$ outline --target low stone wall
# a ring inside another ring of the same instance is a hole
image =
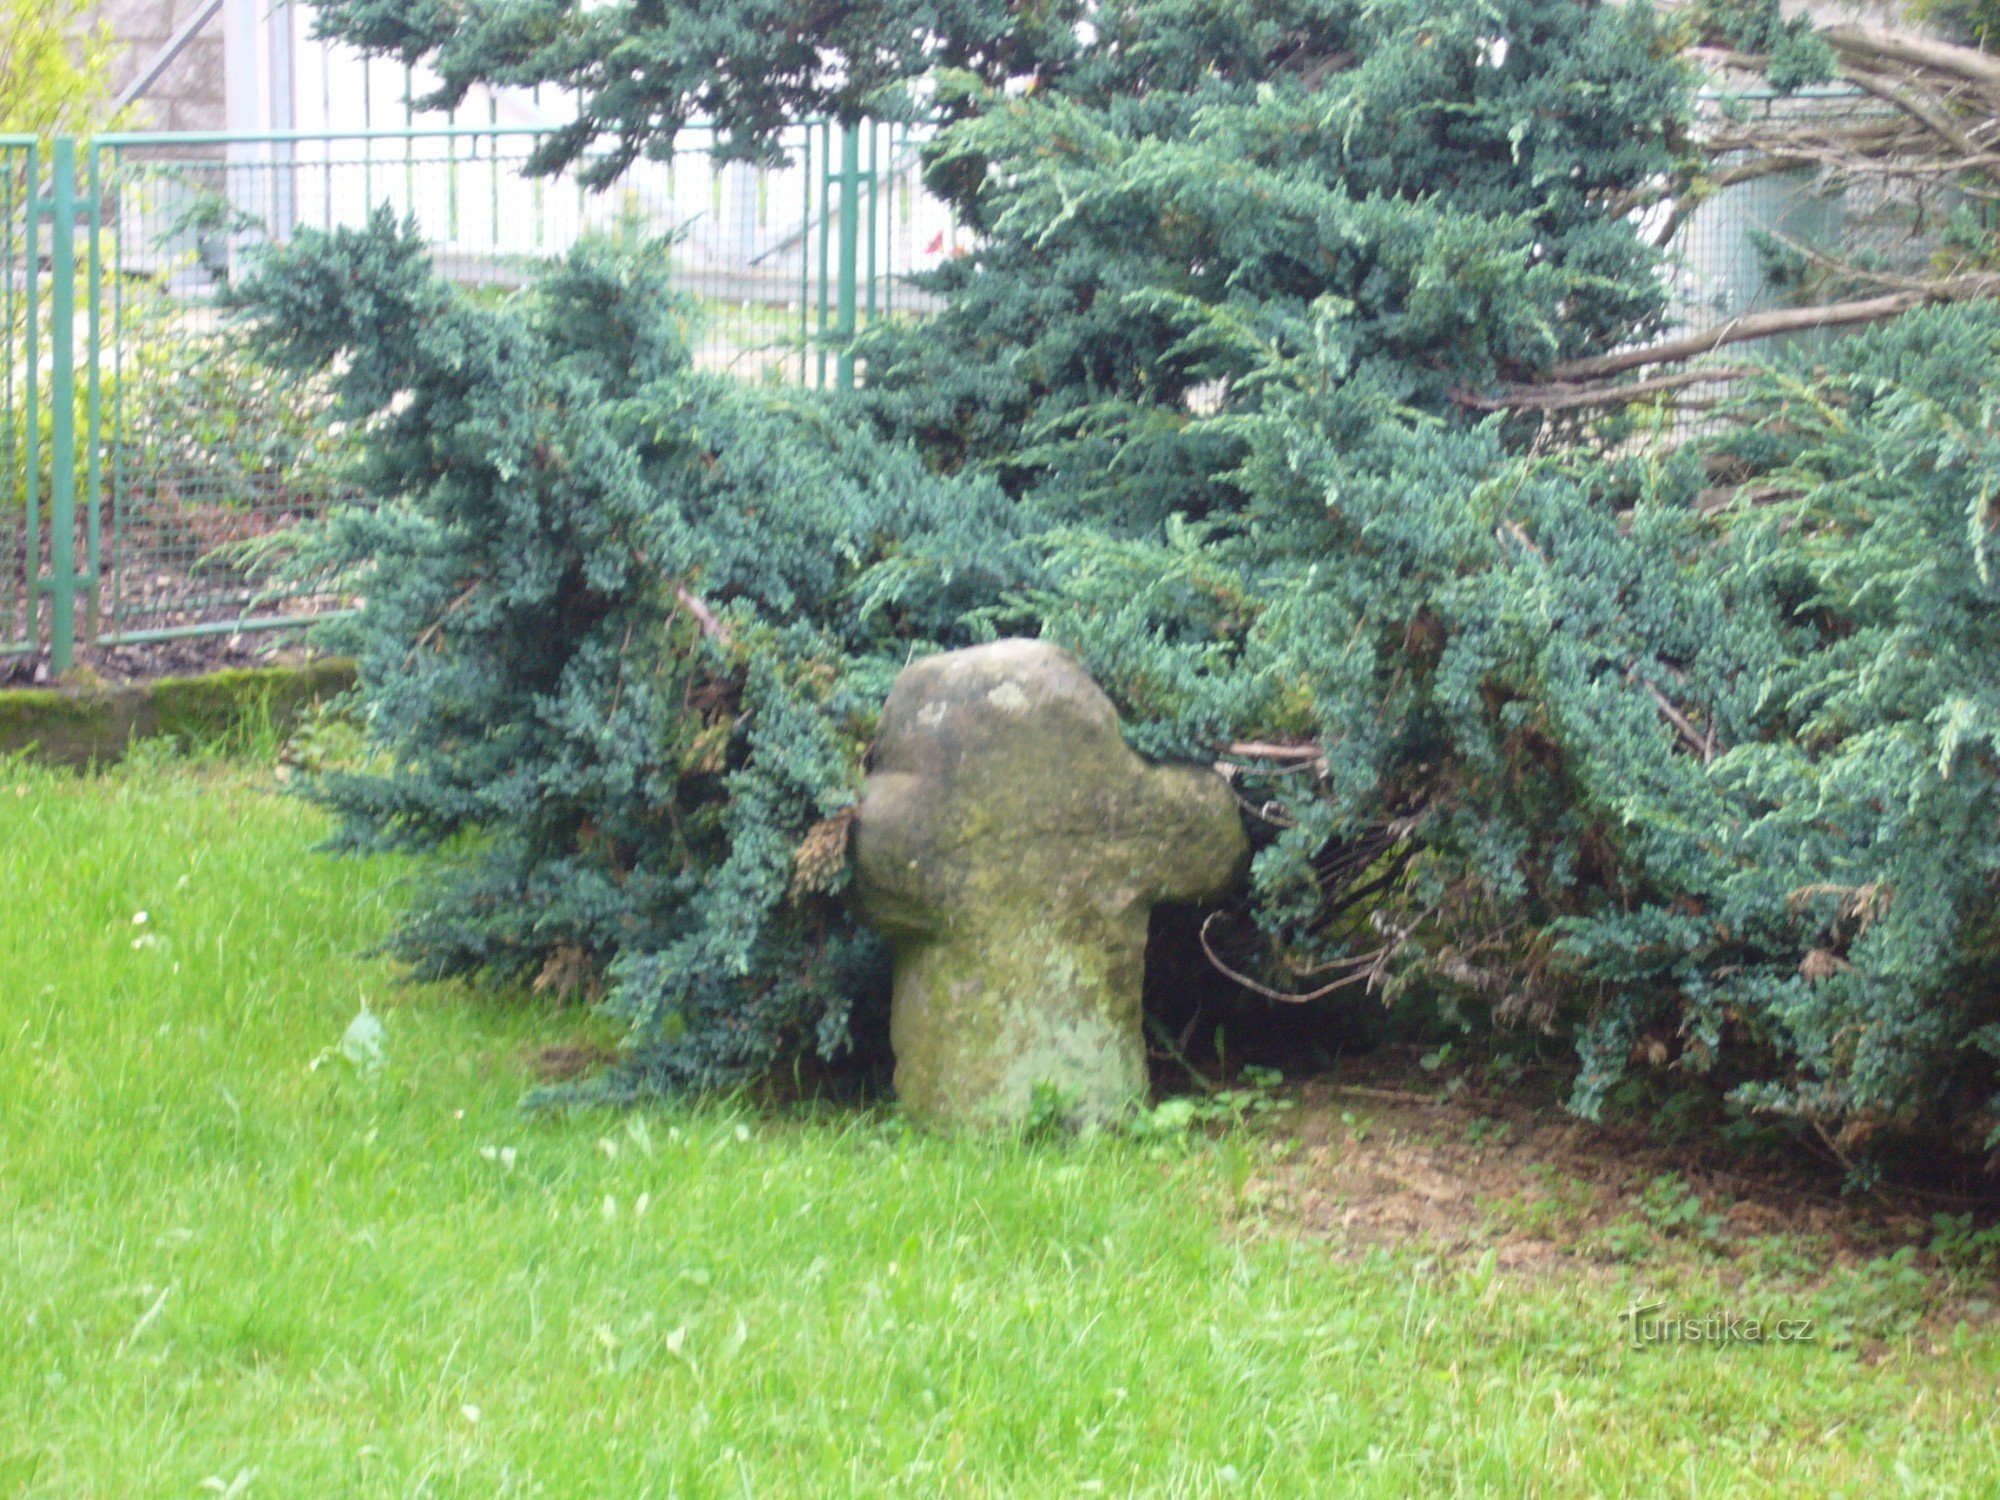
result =
[[[355,666],[347,659],[327,659],[302,665],[230,670],[199,677],[162,679],[129,687],[43,688],[0,691],[0,755],[25,753],[42,762],[78,768],[116,763],[136,740],[170,736],[189,744],[211,744],[267,720],[282,733],[311,707],[353,687]]]

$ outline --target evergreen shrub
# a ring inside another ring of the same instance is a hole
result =
[[[1532,416],[1482,416],[1481,392],[1652,335],[1664,315],[1658,259],[1629,210],[1688,169],[1689,34],[1640,4],[1126,0],[1058,38],[1046,6],[1017,53],[966,41],[1011,13],[965,0],[881,68],[928,68],[955,123],[928,152],[929,180],[977,231],[976,249],[933,274],[940,315],[863,334],[864,391],[847,398],[735,388],[693,370],[660,262],[584,249],[516,306],[474,309],[435,283],[395,228],[300,238],[248,292],[274,352],[299,369],[331,370],[365,440],[368,507],[347,511],[322,540],[369,597],[356,644],[386,772],[325,782],[351,843],[437,849],[449,870],[399,940],[423,973],[493,971],[601,993],[635,1042],[608,1093],[715,1084],[882,1036],[883,954],[840,903],[845,831],[874,711],[909,653],[1040,630],[1081,653],[1147,753],[1232,761],[1259,843],[1248,897],[1214,927],[1218,957],[1267,990],[1358,1006],[1411,995],[1458,1024],[1528,1026],[1575,1038],[1585,1113],[1649,1069],[1706,1079],[1745,1107],[1818,1128],[1845,1153],[1921,1130],[1978,1142],[1994,1125],[1994,767],[1993,405],[1978,378],[2000,355],[2000,319],[1982,308],[1941,309],[1776,365],[1744,386],[1739,426],[1671,452],[1606,424],[1587,443]],[[335,0],[327,24],[410,52],[445,51],[448,79],[553,77],[589,58],[672,56],[689,38],[651,10],[611,8],[512,32],[515,8]],[[670,134],[689,87],[642,69],[591,94],[582,131]],[[785,97],[777,74],[731,121],[745,152]],[[714,18],[724,74],[770,39]]]
[[[884,994],[884,952],[841,909],[846,830],[874,714],[908,653],[987,637],[1031,572],[1010,512],[988,481],[947,480],[803,394],[744,387],[691,366],[685,304],[668,286],[664,249],[623,255],[585,245],[516,304],[479,307],[431,275],[416,239],[383,213],[369,231],[303,232],[243,293],[262,314],[263,356],[300,371],[334,370],[340,413],[363,432],[362,504],[343,508],[310,547],[305,566],[340,568],[367,601],[348,643],[359,659],[368,724],[388,769],[326,777],[316,793],[343,816],[343,846],[435,850],[434,886],[395,942],[419,974],[482,973],[595,996],[645,1044],[604,1086],[609,1092],[741,1081],[807,1050],[844,1051],[855,1004]]]

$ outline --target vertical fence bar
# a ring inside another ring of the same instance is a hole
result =
[[[900,157],[899,133],[902,127],[892,122],[888,127],[887,181],[881,186],[887,190],[881,192],[883,213],[882,222],[883,245],[882,256],[882,309],[885,314],[893,314],[895,307],[894,283],[895,269],[896,219],[895,211]]]
[[[372,207],[374,200],[372,191],[373,133],[374,127],[372,85],[374,67],[372,61],[364,63],[361,71],[364,129],[369,133],[362,143],[363,160],[362,171],[363,202]]]
[[[866,272],[866,296],[865,311],[868,322],[873,323],[877,312],[877,224],[880,206],[880,138],[883,127],[878,121],[868,124]]]
[[[827,336],[830,320],[830,246],[832,222],[831,201],[833,179],[832,160],[832,126],[830,122],[822,125],[822,167],[820,181],[819,270],[817,336],[817,386],[824,389],[827,379]]]
[[[447,225],[445,236],[448,244],[455,247],[461,238],[460,219],[460,178],[459,169],[461,137],[456,133],[457,123],[456,108],[446,116],[454,133],[449,136],[445,153],[448,162],[446,184],[447,212]]]
[[[802,203],[799,228],[800,260],[799,340],[801,385],[806,385],[809,377],[811,292],[811,253],[810,232],[812,220],[812,128],[810,123],[804,125],[801,170]]]
[[[860,126],[846,123],[842,128],[838,285],[838,308],[836,332],[840,345],[836,367],[836,383],[840,390],[852,390],[854,381],[854,361],[852,342],[856,331],[860,193]]]
[[[500,140],[497,133],[489,140],[491,156],[491,244],[497,256],[501,248],[502,191],[501,187]],[[488,123],[497,129],[499,123],[498,93],[489,93]]]
[[[11,143],[0,149],[0,221],[0,237],[4,237],[4,254],[0,259],[6,277],[0,301],[4,301],[4,368],[0,368],[0,393],[4,394],[5,433],[0,435],[0,449],[4,449],[4,478],[11,488],[19,446],[20,391],[17,377],[16,330],[19,326],[15,292],[17,257],[17,148]],[[26,601],[14,595],[32,596],[32,571],[24,555],[19,564],[19,576],[6,579],[0,591],[0,651],[16,644],[17,607],[22,617],[20,628],[26,632]],[[9,530],[5,514],[15,496],[0,493],[0,538]],[[14,561],[0,542],[0,566],[14,570]],[[25,537],[25,516],[21,520]]]
[[[73,669],[75,644],[75,464],[76,458],[74,337],[75,283],[76,140],[62,135],[53,141],[51,168],[51,198],[50,399],[52,423],[50,494],[51,499],[50,636],[50,669],[58,678]]]
[[[406,137],[404,143],[404,215],[408,217],[416,214],[415,171],[416,143],[413,137]],[[414,106],[415,91],[413,65],[406,64],[404,70],[404,125],[406,129],[414,129],[416,116]],[[373,208],[372,201],[366,206]]]
[[[103,187],[100,172],[100,151],[94,143],[87,148],[87,243],[88,273],[86,346],[87,370],[86,482],[84,496],[87,539],[86,572],[88,578],[86,639],[94,642],[101,629],[100,597],[102,573],[101,522],[102,486],[102,415],[101,340]]]
[[[116,632],[121,623],[121,591],[124,573],[118,562],[126,554],[121,545],[126,504],[131,489],[127,459],[126,393],[128,372],[126,348],[127,292],[125,277],[116,273],[123,241],[125,195],[133,189],[127,154],[117,147],[99,147],[99,156],[109,153],[109,189],[121,206],[121,212],[113,217],[107,236],[114,269],[111,284],[111,334],[112,384],[110,404],[110,487],[104,502],[110,507],[110,570],[99,574],[100,612]],[[140,249],[145,249],[142,230]]]
[[[24,478],[27,641],[34,647],[40,643],[40,406],[42,391],[39,342],[40,322],[40,281],[39,232],[41,211],[40,145],[31,144],[27,150],[25,185],[26,255],[25,259],[26,295],[25,337],[26,415]]]

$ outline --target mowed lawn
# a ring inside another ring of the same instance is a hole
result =
[[[154,764],[86,780],[0,763],[0,1493],[8,1496],[1275,1495],[2000,1494],[2000,1354],[1991,1333],[1944,1329],[1859,1355],[1826,1345],[1631,1349],[1617,1315],[1645,1285],[1645,1268],[1532,1280],[1397,1253],[1359,1257],[1247,1223],[1231,1205],[1270,1145],[1248,1132],[1167,1152],[1117,1140],[1030,1145],[930,1139],[904,1131],[890,1110],[763,1113],[736,1103],[528,1119],[517,1108],[540,1048],[596,1036],[589,1018],[524,997],[398,986],[388,964],[368,957],[416,867],[315,855],[324,821],[253,769]],[[382,1017],[381,1067],[368,1074],[338,1044],[364,1004]]]

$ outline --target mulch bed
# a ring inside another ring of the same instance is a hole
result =
[[[100,649],[78,649],[77,666],[105,685],[134,685],[169,677],[191,677],[231,669],[300,664],[320,654],[301,644],[294,631],[264,631],[192,637],[163,642]],[[0,659],[0,688],[46,685],[52,681],[45,655]]]

